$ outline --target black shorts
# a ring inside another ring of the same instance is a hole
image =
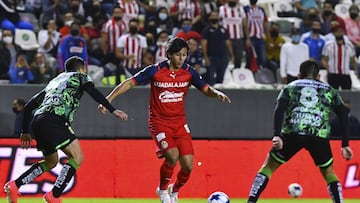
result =
[[[71,127],[68,123],[64,117],[58,116],[51,114],[44,113],[39,115],[35,116],[32,122],[32,130],[33,135],[37,142],[37,149],[43,152],[44,156],[49,155],[55,152],[59,149],[63,149],[70,144],[73,140],[77,139]]]
[[[321,168],[325,168],[329,166],[333,163],[333,158],[329,141],[330,140],[314,136],[305,136],[299,135],[294,134],[294,135],[283,135],[284,142],[283,149],[279,150],[272,148],[270,152],[270,156],[275,160],[280,163],[285,163],[299,151],[304,148],[309,152],[312,158],[316,165]]]

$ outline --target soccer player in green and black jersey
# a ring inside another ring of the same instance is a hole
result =
[[[300,70],[299,79],[287,85],[280,93],[277,100],[274,113],[274,135],[272,139],[273,145],[263,165],[256,176],[253,182],[248,199],[248,203],[255,203],[266,186],[273,172],[282,164],[286,162],[299,151],[303,148],[309,151],[312,158],[318,167],[327,184],[328,190],[334,203],[339,203],[343,202],[342,189],[337,177],[333,169],[333,159],[328,137],[330,134],[329,113],[333,110],[339,117],[344,130],[342,140],[342,156],[347,160],[352,159],[352,152],[348,142],[348,116],[342,100],[338,93],[329,85],[323,82],[319,81],[319,68],[316,62],[307,59],[300,66]]]
[[[55,78],[41,91],[30,99],[25,106],[22,133],[20,136],[21,143],[21,147],[26,148],[31,147],[31,137],[29,133],[29,129],[30,121],[32,121],[32,133],[37,142],[37,149],[42,152],[45,159],[34,164],[26,171],[15,180],[7,182],[4,187],[9,203],[17,203],[18,188],[21,186],[29,183],[37,177],[55,167],[58,162],[58,149],[62,150],[68,157],[68,161],[63,167],[55,183],[52,191],[48,192],[44,195],[44,200],[49,203],[56,203],[61,202],[60,196],[82,162],[83,156],[79,141],[71,127],[74,115],[79,106],[82,95],[85,91],[96,101],[102,105],[115,116],[123,120],[127,120],[127,114],[114,108],[96,88],[91,80],[85,73],[85,63],[80,57],[74,56],[68,59],[65,63],[66,72],[61,73]],[[31,119],[33,110],[35,110],[34,117],[35,118]]]

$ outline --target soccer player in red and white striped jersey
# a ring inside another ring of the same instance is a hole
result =
[[[157,191],[162,203],[178,203],[178,193],[181,187],[188,181],[193,165],[193,161],[194,151],[191,139],[191,133],[186,121],[185,110],[185,98],[190,87],[193,85],[206,96],[216,98],[224,102],[231,103],[230,98],[223,93],[213,88],[206,83],[194,68],[187,64],[185,62],[189,49],[188,43],[181,38],[172,38],[167,45],[167,52],[168,60],[148,66],[140,72],[114,88],[112,92],[107,97],[110,103],[117,97],[139,84],[150,82],[150,96],[149,117],[148,124],[151,135],[158,148],[161,149],[165,158],[160,168],[160,176],[159,187]],[[168,184],[173,174],[176,165],[179,160],[180,167],[175,184]],[[99,106],[100,111],[105,112],[104,107]]]
[[[327,41],[323,49],[322,55],[322,63],[324,67],[328,70],[328,82],[333,88],[338,89],[341,87],[341,89],[351,89],[351,84],[352,86],[350,75],[350,65],[357,75],[358,73],[358,68],[357,63],[355,57],[355,51],[354,47],[350,41],[344,39],[344,30],[339,24],[333,28],[333,35],[335,36],[335,40]]]
[[[129,23],[129,33],[122,35],[119,40],[117,45],[116,56],[123,60],[123,66],[129,73],[133,75],[139,71],[140,70],[141,70],[142,57],[146,50],[147,46],[146,38],[140,34],[138,34],[138,30],[139,22],[137,19],[131,19]]]
[[[235,67],[238,68],[241,66],[241,60],[243,55],[243,51],[245,51],[244,41],[246,42],[246,46],[252,46],[249,38],[249,34],[246,16],[245,12],[242,5],[236,0],[230,0],[224,5],[219,7],[219,14],[222,26],[225,27],[229,34],[229,36],[233,50],[235,62]]]

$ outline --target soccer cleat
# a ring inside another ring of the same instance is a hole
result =
[[[173,188],[174,184],[170,184],[168,187],[168,191],[171,201],[171,203],[178,203],[178,192],[173,192]]]
[[[160,199],[160,202],[163,203],[171,203],[171,200],[169,195],[168,190],[160,190],[159,187],[157,187],[156,192]]]
[[[43,197],[43,199],[46,201],[44,202],[51,203],[61,203],[61,199],[59,198],[54,197],[52,191],[50,191],[46,193],[45,194]]]
[[[4,190],[6,194],[8,202],[11,203],[17,203],[17,199],[19,194],[18,189],[20,189],[16,186],[15,181],[11,181],[7,182],[4,186]]]

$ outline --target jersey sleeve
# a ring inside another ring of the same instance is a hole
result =
[[[284,99],[284,100],[288,100],[290,99],[289,96],[289,91],[288,87],[286,87],[282,89],[279,94],[277,98],[277,100]]]
[[[42,102],[44,99],[46,92],[44,88],[43,90],[38,93],[35,95],[25,104],[24,109],[24,116],[22,126],[22,132],[25,133],[29,133],[30,126],[29,126],[31,121],[32,115],[33,110],[34,110],[39,107]]]
[[[93,82],[90,76],[82,73],[80,73],[79,76],[79,81],[82,87],[83,87],[89,83],[93,83]]]
[[[189,71],[192,76],[191,84],[197,88],[197,89],[202,90],[207,84],[207,83],[201,76],[193,67],[189,67]]]
[[[145,67],[145,68],[133,76],[133,80],[137,83],[135,84],[145,84],[149,82],[153,77],[158,70],[158,66],[156,65],[152,65]]]

